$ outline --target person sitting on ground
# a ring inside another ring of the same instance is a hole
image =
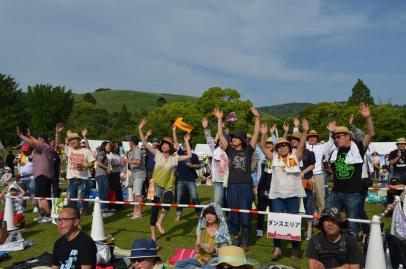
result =
[[[340,268],[358,269],[361,267],[362,257],[361,250],[356,239],[348,234],[342,231],[343,228],[347,227],[348,222],[342,218],[338,209],[336,208],[325,208],[322,213],[319,222],[319,228],[322,232],[315,235],[310,239],[307,250],[308,263],[309,269]]]
[[[215,263],[210,263],[208,269],[216,268],[217,269],[253,269],[254,267],[258,267],[259,264],[250,258],[246,257],[244,249],[240,247],[234,246],[225,246],[218,249],[218,259]]]
[[[73,206],[64,206],[60,212],[56,221],[58,225],[58,231],[61,236],[54,244],[52,258],[52,269],[65,268],[77,268],[86,269],[95,268],[97,257],[96,259],[97,250],[96,246],[92,238],[79,229],[80,219],[80,214],[79,209]]]
[[[211,203],[203,209],[200,216],[196,233],[197,234],[196,249],[197,254],[195,257],[180,261],[175,264],[175,269],[192,269],[201,267],[205,268],[208,263],[213,262],[216,257],[218,248],[224,246],[231,245],[231,239],[229,234],[227,225],[220,206],[215,203]]]
[[[128,269],[166,269],[167,267],[163,264],[161,259],[157,253],[157,246],[154,240],[145,238],[141,239],[133,240],[131,248],[131,255],[129,258],[131,263]]]
[[[24,220],[25,216],[24,211],[24,200],[21,198],[12,198],[14,213],[14,224],[19,225],[21,229],[25,226],[25,222]],[[3,199],[6,193],[11,196],[24,196],[26,192],[15,182],[6,187],[2,192],[0,195],[0,199]],[[0,212],[0,220],[4,220],[4,212]]]
[[[13,175],[11,171],[11,168],[7,166],[4,168],[4,172],[0,180],[1,185],[6,186],[9,184],[12,179]]]

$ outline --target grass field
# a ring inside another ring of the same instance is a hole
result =
[[[164,224],[166,230],[166,234],[158,237],[158,241],[160,245],[161,249],[159,253],[165,262],[174,254],[177,248],[193,248],[195,243],[195,231],[197,223],[197,218],[193,209],[184,209],[184,216],[179,223],[174,223],[175,215],[175,209],[171,209],[169,214]],[[137,220],[132,220],[126,216],[131,210],[130,206],[111,217],[104,218],[105,234],[111,234],[115,238],[115,242],[118,247],[122,249],[129,249],[132,241],[138,238],[149,237],[149,216],[150,208],[144,207],[143,213],[144,217]],[[12,253],[13,258],[0,264],[0,268],[4,268],[16,262],[28,259],[39,255],[46,251],[51,252],[54,242],[58,237],[56,226],[50,223],[42,224],[38,224],[32,220],[37,215],[32,213],[27,213],[26,217],[27,223],[27,228],[22,232],[23,238],[35,241],[35,246],[18,252]],[[250,241],[251,248],[248,255],[263,264],[269,263],[272,254],[273,248],[272,240],[265,238],[267,237],[256,238],[253,231]],[[292,262],[290,258],[290,244],[283,244],[284,257],[278,261],[279,263],[292,266],[298,268],[307,268],[306,258],[302,256],[298,261]],[[204,186],[200,186],[198,190],[202,204],[206,204],[211,201],[212,187]],[[374,214],[382,212],[384,206],[378,205],[366,205],[367,212],[370,217]],[[92,219],[91,215],[86,215],[81,222],[83,230],[90,233]],[[301,245],[301,256],[307,247],[307,241],[303,241]],[[252,230],[255,231],[256,223],[255,216],[252,220]],[[385,227],[389,228],[390,222],[388,218],[385,219]],[[31,206],[29,206],[29,212],[31,212]],[[316,228],[313,232],[317,232]]]

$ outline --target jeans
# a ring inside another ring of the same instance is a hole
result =
[[[344,193],[340,192],[332,191],[329,196],[327,202],[327,207],[331,208],[334,207],[341,211],[343,208],[346,214],[347,218],[351,218],[360,219],[360,213],[361,203],[365,203],[362,201],[362,197],[360,193]],[[349,231],[350,235],[358,239],[359,234],[360,230],[360,226],[359,223],[349,222]]]
[[[69,191],[69,198],[85,198],[88,196],[89,192],[89,181],[86,179],[80,179],[74,178],[69,180],[68,193]],[[80,209],[84,209],[84,203],[80,202],[73,201],[69,202],[69,205],[75,206]]]
[[[224,192],[224,187],[222,182],[214,182],[214,202],[222,207],[224,206],[224,202],[223,202],[225,197]]]
[[[368,191],[366,188],[361,194],[360,212],[359,215],[360,219],[364,219],[367,220],[369,219],[367,214],[365,210],[365,201],[368,195]],[[364,234],[369,234],[370,230],[370,225],[366,223],[361,223],[361,228]]]
[[[247,209],[250,210],[252,209],[253,195],[253,188],[252,184],[237,184],[229,183],[227,189],[227,205],[231,208]],[[242,213],[230,212],[228,222],[229,229],[230,235],[235,236],[239,234],[240,230],[242,234],[243,238],[248,238],[250,231],[250,214]]]
[[[182,196],[186,193],[184,192],[188,192],[193,204],[200,204],[195,181],[178,181],[176,187],[177,195],[177,204],[181,204],[182,202]],[[182,215],[183,209],[184,208],[176,208],[176,211],[177,215]],[[195,212],[200,213],[201,210],[197,207]]]
[[[291,197],[285,199],[279,198],[273,199],[271,200],[272,212],[281,213],[287,213],[298,214],[299,212],[300,202],[299,197]],[[292,248],[295,249],[299,249],[300,243],[301,242],[296,241],[292,241]],[[280,248],[281,248],[281,239],[274,239],[274,246]]]
[[[98,175],[100,176],[96,176],[97,186],[98,186],[99,196],[100,200],[105,201],[109,200],[108,199],[108,180],[107,175]],[[102,209],[106,209],[108,206],[108,204],[102,203],[101,206]]]
[[[313,206],[313,192],[311,190],[305,189],[306,195],[307,196],[303,198],[303,202],[305,210],[306,215],[313,215],[314,211]]]

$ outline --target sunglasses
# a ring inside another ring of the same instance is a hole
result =
[[[78,218],[71,217],[73,218],[57,218],[55,219],[56,223],[60,224],[64,222],[76,220]]]
[[[140,263],[146,260],[146,258],[135,258],[131,259],[132,264],[133,263],[137,263],[136,262]]]

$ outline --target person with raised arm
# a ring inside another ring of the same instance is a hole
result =
[[[294,153],[292,151],[292,143],[283,137],[278,139],[273,151],[266,147],[267,134],[268,130],[268,126],[264,124],[261,128],[261,141],[260,146],[267,159],[272,161],[272,180],[269,197],[271,200],[272,212],[297,214],[299,213],[300,197],[306,197],[306,194],[302,184],[300,174],[301,172],[299,164],[302,159],[309,125],[307,119],[302,120],[303,133]],[[272,260],[276,260],[282,256],[281,243],[282,243],[280,239],[274,239],[274,244],[275,248],[272,255]],[[292,241],[292,259],[298,259],[300,243],[296,241]]]
[[[253,187],[253,180],[251,174],[251,168],[252,156],[258,140],[260,125],[260,113],[252,106],[251,111],[255,119],[254,131],[248,144],[246,133],[242,131],[236,131],[231,134],[231,144],[227,141],[223,134],[223,111],[216,107],[213,112],[217,119],[218,129],[218,134],[220,141],[220,146],[227,154],[229,161],[229,174],[226,198],[228,207],[233,208],[246,209],[251,210],[254,198]],[[242,213],[230,212],[229,217],[229,229],[233,239],[233,244],[242,247],[245,251],[249,251],[248,240],[250,229],[250,214]]]
[[[191,149],[189,143],[190,136],[187,132],[184,137],[185,146],[186,150],[186,154],[181,156],[177,155],[175,147],[174,147],[172,138],[168,137],[163,138],[158,149],[148,144],[144,135],[143,129],[147,122],[144,118],[139,124],[138,129],[140,138],[144,147],[155,156],[155,164],[151,181],[150,184],[155,184],[155,191],[154,202],[158,204],[161,200],[165,203],[172,203],[174,197],[175,183],[175,173],[179,162],[186,160],[192,157]],[[168,212],[169,208],[162,208],[161,212],[158,219],[159,207],[152,207],[150,219],[151,237],[156,242],[156,227],[162,235],[166,232],[163,227],[163,222]]]

